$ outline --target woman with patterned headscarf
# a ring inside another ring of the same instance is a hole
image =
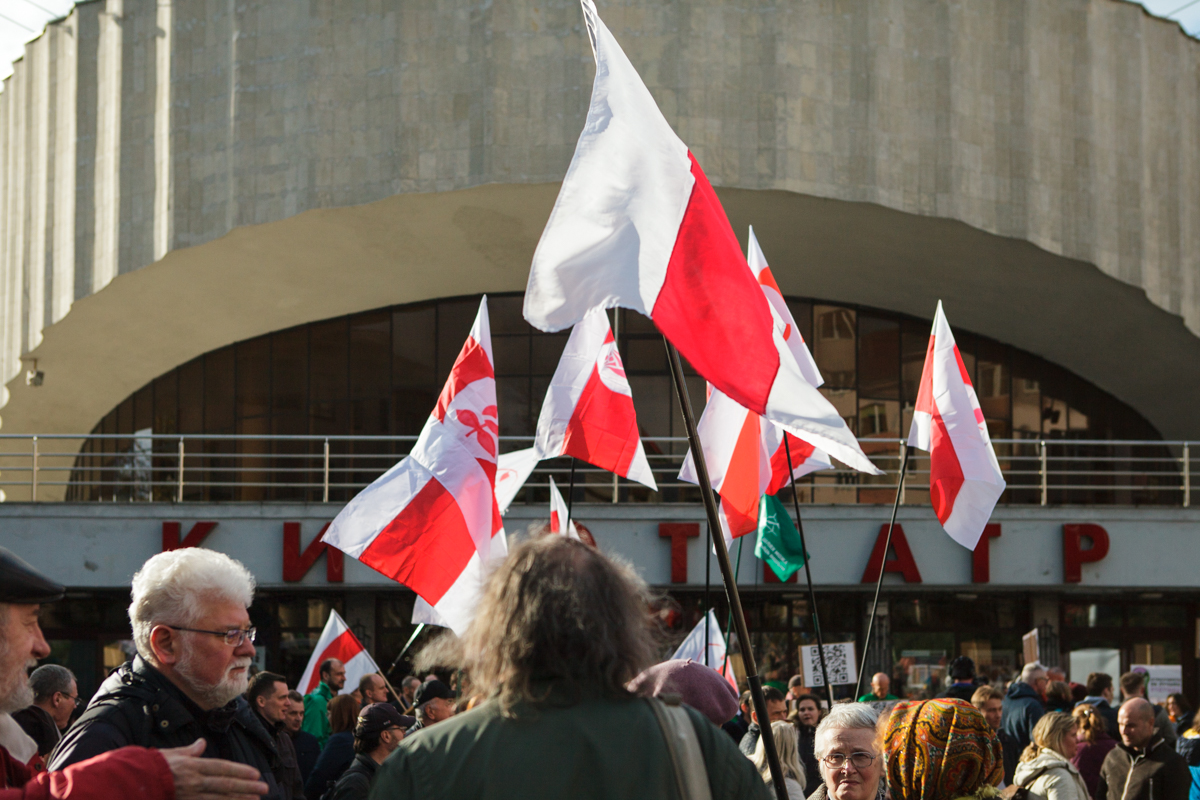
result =
[[[998,795],[997,786],[1004,776],[1000,742],[982,714],[966,701],[946,698],[924,701],[907,701],[897,704],[888,720],[883,745],[887,763],[887,778],[892,800],[956,800],[964,797],[984,800]]]

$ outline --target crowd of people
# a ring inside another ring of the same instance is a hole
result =
[[[477,617],[456,654],[459,692],[435,675],[405,677],[394,691],[383,674],[365,675],[347,692],[345,665],[333,658],[319,664],[317,685],[304,695],[275,672],[251,672],[256,630],[249,624],[255,579],[240,563],[216,552],[191,547],[155,555],[133,578],[129,613],[137,655],[110,675],[83,708],[74,674],[52,663],[29,670],[50,653],[38,625],[39,607],[62,598],[64,588],[0,548],[0,799],[134,797],[151,800],[266,797],[275,800],[381,800],[385,798],[759,798],[785,796],[791,800],[989,800],[1003,792],[1017,800],[1200,800],[1200,728],[1184,696],[1172,695],[1161,707],[1148,702],[1143,674],[1120,675],[1121,704],[1116,704],[1112,676],[1094,672],[1083,685],[1068,684],[1062,671],[1028,663],[1006,687],[979,680],[971,660],[962,656],[949,665],[946,687],[933,699],[901,700],[891,693],[889,676],[877,673],[864,696],[828,707],[795,676],[786,690],[764,686],[766,719],[717,671],[689,661],[655,662],[661,649],[652,620],[649,590],[632,569],[575,540],[544,535],[520,543],[486,582]],[[763,725],[770,725],[782,787],[775,787]]]

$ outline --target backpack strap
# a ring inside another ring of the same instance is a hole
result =
[[[690,718],[676,696],[669,695],[664,698],[666,702],[657,698],[645,698],[654,713],[667,745],[682,800],[712,800],[706,766],[696,733]]]

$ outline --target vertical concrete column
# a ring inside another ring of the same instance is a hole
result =
[[[22,329],[24,256],[26,247],[27,180],[29,161],[27,150],[28,131],[27,126],[28,82],[31,70],[26,69],[15,70],[6,92],[12,94],[8,123],[10,129],[9,156],[9,199],[8,216],[10,224],[6,239],[7,261],[4,277],[3,327],[4,343],[3,351],[5,360],[3,374],[5,381],[19,373],[23,342]]]
[[[44,317],[44,293],[46,281],[47,230],[49,197],[49,151],[51,135],[51,100],[50,71],[51,49],[49,37],[44,35],[26,45],[25,59],[29,69],[28,126],[28,164],[29,230],[25,258],[25,268],[23,281],[24,319],[24,350],[31,350],[40,343]]]
[[[124,0],[106,0],[105,8],[100,12],[97,63],[97,123],[95,157],[95,227],[91,292],[99,291],[117,275],[119,252],[122,67],[123,30],[122,23]]]
[[[171,248],[173,229],[172,199],[173,195],[173,176],[171,151],[171,49],[173,45],[173,0],[158,0],[156,11],[158,33],[155,44],[156,66],[155,74],[156,86],[154,113],[155,181],[154,191],[153,256],[154,261],[161,259]]]
[[[65,21],[48,27],[47,36],[51,37],[55,80],[54,109],[55,131],[53,161],[53,229],[51,246],[52,268],[48,325],[57,322],[67,314],[73,302],[75,285],[75,215],[76,205],[78,45],[77,41],[78,15],[73,12]]]
[[[13,86],[16,81],[11,79],[8,90],[0,94],[0,310],[7,308],[7,278],[9,267],[9,250],[7,243],[12,229],[10,211],[11,193],[9,189],[12,170],[12,162],[10,156],[12,136],[11,123]],[[8,344],[2,321],[0,321],[0,403],[7,403],[9,393],[3,383],[10,377]]]

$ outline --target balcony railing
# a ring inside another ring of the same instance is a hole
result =
[[[407,454],[416,436],[305,436],[126,434],[98,435],[46,435],[0,434],[0,487],[7,501],[103,501],[107,502],[268,501],[344,502]],[[1023,505],[1127,505],[1190,506],[1193,463],[1191,442],[1048,439],[995,440],[996,455],[1009,486],[1000,503]],[[643,440],[659,489],[658,493],[580,462],[576,465],[575,502],[642,503],[699,502],[699,490],[676,477],[688,446],[682,437],[647,437]],[[885,475],[870,476],[843,468],[817,472],[798,481],[802,503],[891,503],[903,446],[899,439],[863,438],[859,444]],[[570,458],[542,461],[515,502],[541,505],[547,501],[550,475],[565,493],[569,478]],[[916,450],[911,459],[902,502],[909,505],[928,504],[928,455]],[[531,446],[532,437],[499,437],[502,453]]]

